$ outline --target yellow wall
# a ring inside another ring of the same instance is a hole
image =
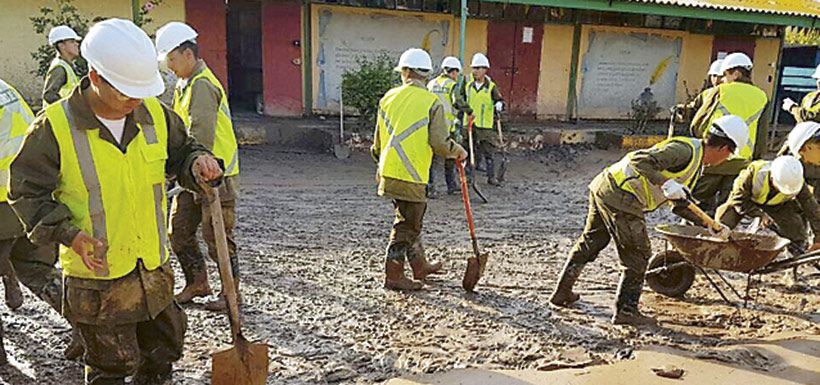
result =
[[[43,0],[22,1],[18,0],[0,0],[0,8],[2,12],[0,19],[0,45],[4,51],[0,58],[0,77],[16,87],[22,93],[24,97],[35,105],[39,105],[40,96],[43,79],[31,74],[31,70],[36,69],[36,64],[29,54],[46,42],[46,36],[34,34],[29,17],[39,15],[39,8],[46,6],[53,6],[56,2]],[[131,18],[131,0],[94,1],[90,0],[75,0],[74,3],[82,13],[90,19],[98,16]],[[162,5],[156,9],[148,16],[155,20],[146,26],[146,30],[151,34],[164,23],[171,20],[184,20],[185,16],[184,7],[184,0],[164,0]]]
[[[545,25],[542,43],[537,101],[537,118],[542,119],[561,119],[566,115],[567,97],[567,91],[569,86],[570,72],[572,54],[573,26],[569,25]]]
[[[780,47],[780,40],[776,38],[760,38],[756,40],[754,56],[754,67],[752,73],[752,79],[753,83],[765,91],[771,99],[776,73],[777,60]]]
[[[465,59],[466,63],[462,63],[464,68],[468,67],[474,53],[487,53],[487,38],[488,20],[468,19],[465,27],[466,31],[465,48]],[[456,17],[452,19],[454,24],[453,45],[451,55],[458,57],[459,53],[460,37],[460,19]]]

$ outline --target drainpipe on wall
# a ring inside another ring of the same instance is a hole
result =
[[[132,20],[135,24],[139,24],[137,18],[138,20],[140,8],[139,0],[131,0],[132,16]]]
[[[577,76],[580,53],[581,25],[578,19],[578,15],[577,11],[573,11],[573,22],[574,26],[572,48],[572,52],[568,93],[566,113],[566,120],[569,121],[573,119],[573,115],[577,121],[577,118],[575,112],[577,109]]]
[[[770,149],[777,134],[779,116],[780,110],[777,99],[778,91],[782,69],[782,57],[785,44],[785,28],[783,28],[783,32],[780,37],[778,54],[775,66],[775,73],[773,83],[773,93],[771,103],[769,108],[770,110],[767,119],[774,120],[770,126],[769,140],[768,142]]]
[[[311,25],[312,21],[311,0],[303,0],[303,5],[302,24],[303,28],[302,51],[303,85],[303,116],[312,116],[312,71],[313,67],[312,56],[312,34]]]

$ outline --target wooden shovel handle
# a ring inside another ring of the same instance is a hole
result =
[[[715,231],[719,231],[721,228],[720,224],[718,223],[712,218],[702,210],[693,202],[689,200],[687,208],[706,224],[707,226]]]
[[[222,288],[222,293],[225,297],[228,309],[228,314],[233,338],[236,343],[237,337],[241,335],[241,323],[239,312],[237,293],[229,256],[227,240],[222,212],[222,208],[218,188],[213,188],[209,186],[202,186],[204,192],[208,200],[217,249],[218,259],[218,265]]]

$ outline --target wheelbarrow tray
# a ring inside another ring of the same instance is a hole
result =
[[[745,273],[751,272],[769,264],[777,257],[790,242],[786,239],[774,235],[754,234],[739,232],[733,232],[729,240],[723,240],[712,235],[707,229],[695,226],[670,224],[657,226],[656,230],[671,244],[672,248],[679,252],[687,261],[699,267]]]

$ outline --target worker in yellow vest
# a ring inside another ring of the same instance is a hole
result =
[[[442,267],[441,263],[429,263],[426,258],[421,239],[423,220],[427,207],[425,192],[433,155],[458,161],[466,159],[467,153],[461,146],[448,137],[449,129],[441,102],[437,96],[426,89],[424,81],[432,70],[432,62],[428,53],[422,49],[412,48],[401,54],[396,71],[401,73],[402,85],[389,90],[380,101],[371,155],[378,163],[377,175],[378,195],[392,199],[395,212],[395,217],[386,252],[384,288],[395,290],[418,290],[422,288],[422,282],[428,275],[438,273]],[[413,271],[413,279],[406,277],[404,271],[405,260],[409,262]]]
[[[449,137],[457,143],[461,142],[460,131],[457,125],[457,115],[464,110],[466,106],[456,97],[457,93],[458,77],[462,69],[461,61],[454,57],[450,56],[444,58],[441,64],[442,73],[427,84],[427,89],[438,97],[442,105],[446,122],[449,128]],[[455,159],[446,159],[444,162],[444,174],[447,187],[447,194],[451,195],[459,192],[459,187],[456,181],[454,167],[455,169]],[[435,165],[437,157],[434,155],[430,173],[430,179],[427,194],[428,198],[436,198],[435,179]]]
[[[722,116],[733,115],[741,117],[749,128],[749,140],[747,144],[740,146],[734,156],[722,164],[705,168],[701,180],[693,194],[696,199],[704,204],[708,211],[712,211],[718,205],[724,202],[732,188],[732,184],[737,175],[753,160],[761,158],[767,150],[768,114],[768,98],[765,92],[751,83],[752,61],[747,55],[737,52],[726,56],[721,63],[722,83],[707,95],[705,95],[702,107],[698,110],[689,129],[694,137],[701,138],[707,133],[712,122]]]
[[[736,179],[728,201],[717,209],[716,219],[732,229],[745,217],[765,217],[773,222],[775,232],[791,241],[790,250],[794,255],[800,255],[810,246],[807,221],[815,235],[812,249],[820,247],[817,243],[820,238],[820,207],[815,199],[811,187],[804,181],[804,171],[801,162],[794,157],[788,155],[779,157],[772,161],[753,161]]]
[[[162,384],[171,382],[172,364],[182,356],[187,317],[173,299],[174,276],[170,266],[167,233],[166,175],[173,177],[185,188],[195,190],[202,184],[220,180],[223,171],[211,153],[188,135],[181,119],[155,97],[163,92],[164,84],[158,68],[155,48],[146,33],[129,20],[109,19],[94,24],[82,44],[82,53],[91,70],[68,97],[48,107],[33,123],[21,149],[11,165],[9,200],[22,221],[29,238],[37,244],[60,244],[60,257],[65,283],[63,314],[76,326],[85,345],[85,384],[124,384],[128,376],[133,384]]]
[[[78,78],[74,66],[75,61],[80,55],[80,47],[79,42],[81,39],[73,29],[62,24],[51,29],[48,36],[48,43],[55,48],[56,54],[50,65],[46,74],[42,97],[43,108],[70,94],[72,90],[78,83]]]
[[[815,198],[820,202],[820,123],[812,121],[808,121],[797,124],[789,134],[785,143],[778,156],[791,155],[800,160],[804,169],[804,176],[807,183],[813,190]]]
[[[495,177],[494,158],[500,145],[495,124],[495,114],[502,112],[504,104],[503,98],[497,86],[487,74],[490,67],[489,59],[483,53],[477,53],[473,56],[471,64],[472,73],[465,81],[460,91],[462,97],[466,102],[465,112],[469,119],[473,119],[476,151],[485,159],[488,185],[501,186],[500,181]]]
[[[706,79],[704,88],[695,98],[695,99],[685,104],[680,104],[675,107],[674,113],[676,113],[678,117],[678,122],[691,122],[692,119],[696,111],[700,109],[706,99],[710,99],[711,95],[710,94],[715,92],[717,87],[721,84],[722,78],[722,74],[720,71],[723,59],[716,59],[710,66],[707,74],[708,78]]]
[[[601,172],[589,185],[589,210],[584,230],[567,259],[555,290],[550,299],[553,305],[566,307],[579,300],[580,296],[571,290],[585,265],[595,260],[600,252],[614,239],[616,244],[622,272],[616,298],[613,324],[652,325],[654,320],[641,314],[638,307],[646,269],[652,251],[644,214],[656,210],[668,202],[676,203],[673,212],[697,223],[701,222],[689,214],[685,204],[676,204],[686,201],[689,193],[699,182],[702,167],[721,164],[739,147],[747,142],[748,129],[741,118],[729,115],[716,119],[704,139],[673,137],[649,149],[629,153],[620,161]],[[728,229],[723,228],[720,235],[725,236]]]
[[[810,121],[820,122],[820,66],[818,66],[812,76],[812,78],[816,80],[818,89],[819,90],[808,93],[802,100],[800,104],[798,104],[789,98],[784,99],[782,106],[782,109],[792,114],[795,119],[798,123]]]
[[[157,30],[156,43],[159,58],[179,78],[174,94],[174,110],[185,123],[189,134],[214,153],[215,157],[225,165],[225,177],[220,192],[228,248],[235,283],[239,292],[239,269],[236,244],[233,232],[236,218],[236,202],[239,192],[239,171],[238,148],[231,117],[227,94],[219,81],[199,55],[199,48],[196,42],[197,32],[185,23],[171,22]],[[196,236],[200,224],[209,255],[214,261],[218,260],[215,239],[210,210],[197,194],[185,191],[175,197],[172,204],[170,239],[172,249],[177,256],[185,276],[186,286],[176,297],[178,303],[187,303],[198,297],[209,296],[211,292],[204,258]],[[205,304],[208,310],[224,310],[226,305],[223,296],[219,295],[216,300]]]

